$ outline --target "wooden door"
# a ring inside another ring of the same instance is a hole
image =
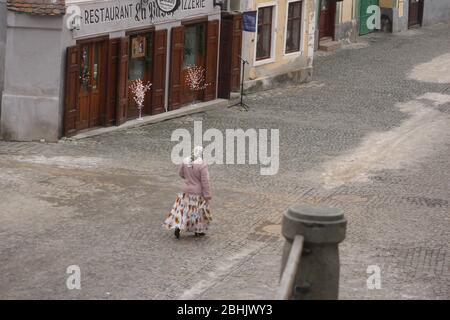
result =
[[[243,30],[242,23],[242,14],[238,14],[233,16],[233,37],[232,42],[231,65],[231,91],[234,92],[240,91],[241,81],[241,62],[240,58],[242,54],[242,34]]]
[[[219,27],[220,23],[218,19],[213,21],[209,21],[207,25],[207,38],[206,61],[206,75],[205,75],[207,86],[204,92],[204,101],[210,101],[216,99],[217,95],[217,79],[219,39]]]
[[[321,0],[320,12],[319,23],[319,38],[321,39],[330,37],[333,38],[335,18],[335,14],[336,2],[335,0]]]
[[[184,83],[184,79],[182,77],[183,64],[184,52],[184,33],[185,29],[184,25],[179,27],[172,28],[171,35],[171,60],[170,79],[169,106],[170,110],[174,110],[180,108],[182,104],[182,87]]]
[[[235,92],[240,90],[241,72],[241,62],[240,58],[242,53],[242,14],[237,14],[233,13],[232,15],[228,15],[224,14],[222,17],[221,26],[220,42],[219,67],[219,77],[218,94],[219,98],[228,99],[230,98],[230,92]]]
[[[99,126],[101,122],[102,105],[105,77],[105,49],[104,42],[93,42],[91,43],[85,43],[80,45],[80,76],[79,99],[79,116],[77,128],[79,130]]]
[[[105,63],[103,55],[104,49],[103,42],[96,42],[91,45],[91,54],[92,58],[91,71],[90,97],[89,114],[89,128],[95,127],[100,125],[101,121],[103,90],[104,89],[103,84],[104,78],[103,80],[104,72],[103,67]]]
[[[166,77],[167,53],[167,30],[159,30],[155,32],[154,48],[153,71],[152,98],[152,114],[157,114],[165,112],[165,99]]]
[[[90,49],[90,44],[82,44],[81,47],[80,57],[81,55],[80,64],[80,79],[79,102],[79,110],[77,130],[81,130],[89,128],[89,117],[90,113],[89,109],[90,101],[90,95],[91,75],[92,53]]]
[[[129,37],[125,37],[120,40],[121,43],[120,48],[119,61],[118,86],[117,99],[116,120],[116,124],[119,125],[123,124],[127,119],[128,93],[128,65],[129,43]]]
[[[423,8],[423,0],[409,0],[409,8],[408,27],[420,26],[422,24]]]
[[[67,137],[76,134],[77,130],[78,123],[79,105],[79,95],[80,73],[80,67],[79,63],[80,59],[80,46],[76,46],[67,48],[66,65],[65,99],[64,118],[64,135]]]
[[[117,91],[118,73],[120,54],[120,38],[109,39],[108,58],[108,72],[106,100],[105,117],[104,126],[113,126],[116,122]]]
[[[226,99],[230,99],[231,85],[231,76],[232,44],[232,40],[233,20],[229,19],[223,18],[221,22],[220,54],[219,71],[219,90],[218,94],[219,98]]]

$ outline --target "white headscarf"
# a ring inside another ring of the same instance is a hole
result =
[[[191,167],[195,164],[202,164],[203,162],[203,147],[201,146],[196,146],[194,149],[194,150],[191,157],[189,157],[185,158],[183,162],[189,167]]]

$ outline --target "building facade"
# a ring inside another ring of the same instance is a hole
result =
[[[209,101],[217,98],[219,70],[219,49],[222,9],[209,0],[190,1],[138,0],[71,0],[63,1],[45,0],[46,4],[30,4],[24,7],[21,0],[8,0],[5,72],[6,76],[2,96],[1,131],[3,139],[23,141],[40,140],[55,141],[64,136],[71,136],[83,130],[104,126],[113,126],[138,117],[138,109],[129,88],[132,82],[139,79],[152,84],[151,89],[146,95],[143,111],[144,115],[153,115],[177,109],[195,101]],[[197,66],[205,78],[204,87],[193,91],[186,80],[189,67]]]
[[[395,33],[407,30],[409,28],[414,28],[422,26],[432,25],[438,23],[450,23],[450,1],[446,0],[379,0],[379,4],[382,12],[382,24],[386,26],[384,29]]]
[[[319,43],[329,39],[338,42],[356,42],[358,37],[358,36],[367,34],[375,30],[369,29],[367,25],[368,20],[372,14],[369,8],[374,5],[378,6],[380,5],[379,0],[318,0],[317,13],[318,11],[317,32],[317,42]]]
[[[356,0],[318,0],[316,6],[317,17],[316,28],[316,36],[315,49],[321,49],[328,50],[328,48],[335,49],[339,47],[340,42],[355,42],[360,32],[360,26],[359,22],[361,19]],[[328,46],[329,42],[332,46]]]
[[[370,6],[378,6],[381,11],[381,30],[387,32],[400,32],[411,28],[440,23],[449,23],[450,19],[450,1],[446,0],[317,0],[316,49],[320,47],[320,43],[329,41],[344,42],[356,42],[358,37],[376,31],[376,29],[369,28],[367,23],[374,12]]]
[[[256,17],[253,30],[243,30],[243,49],[242,56],[249,64],[246,68],[244,85],[247,92],[253,92],[268,89],[282,84],[308,82],[312,77],[314,49],[315,21],[315,0],[256,0],[252,1],[240,1],[239,5],[245,20],[246,15]]]

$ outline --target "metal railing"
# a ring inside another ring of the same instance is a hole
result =
[[[284,270],[282,276],[279,289],[277,293],[277,300],[289,300],[293,295],[296,277],[299,272],[301,258],[303,249],[304,237],[300,235],[297,235],[294,240],[292,247],[290,251],[289,257]]]

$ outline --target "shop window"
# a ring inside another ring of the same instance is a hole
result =
[[[205,55],[205,47],[206,41],[205,24],[196,24],[187,26],[185,32],[184,55],[184,70],[188,67],[197,65],[201,65]]]
[[[286,33],[286,43],[285,52],[288,53],[300,52],[301,35],[302,25],[302,1],[296,1],[294,2],[290,2],[288,8],[288,13]]]
[[[136,35],[130,37],[130,47],[129,70],[129,80],[133,81],[138,79],[142,79],[142,80],[146,78],[146,70],[152,66],[152,62],[153,58],[152,56],[153,50],[153,37],[152,33],[145,35]]]
[[[265,7],[259,8],[258,13],[258,20],[257,41],[257,45],[256,60],[260,60],[267,59],[271,57],[272,45],[273,18],[274,6]]]

